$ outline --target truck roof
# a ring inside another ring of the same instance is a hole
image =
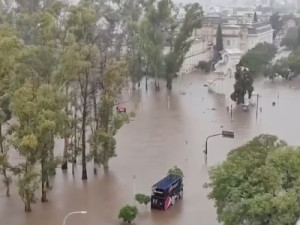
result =
[[[167,176],[154,185],[153,184],[153,188],[157,188],[162,189],[164,190],[170,188],[168,187],[183,177],[179,176],[181,175],[175,174],[168,174]]]

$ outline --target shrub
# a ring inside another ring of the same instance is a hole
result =
[[[127,205],[123,207],[120,210],[118,218],[123,220],[125,222],[130,224],[136,217],[138,213],[138,209],[134,206]]]

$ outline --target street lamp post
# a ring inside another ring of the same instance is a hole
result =
[[[135,202],[136,188],[136,175],[133,175],[133,198],[134,204],[137,202]]]
[[[71,212],[66,215],[63,221],[63,225],[66,225],[67,218],[72,215],[77,214],[87,214],[87,211],[73,211],[75,212]]]
[[[206,138],[205,147],[204,153],[205,159],[205,165],[207,165],[207,161],[208,149],[208,139],[214,137],[223,135],[222,136],[222,137],[229,138],[234,138],[234,132],[230,131],[223,131],[220,133],[211,135]]]

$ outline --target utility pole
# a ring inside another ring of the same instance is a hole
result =
[[[133,196],[134,206],[136,204],[135,200],[136,190],[136,175],[133,175]]]
[[[223,135],[222,136],[222,137],[229,138],[234,138],[234,132],[230,131],[223,131],[220,133],[211,135],[206,138],[205,147],[204,153],[205,159],[205,165],[207,165],[207,161],[208,149],[208,139],[214,137]]]

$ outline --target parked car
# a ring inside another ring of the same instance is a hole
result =
[[[118,113],[123,113],[121,112],[126,113],[126,107],[121,106],[117,106],[116,109]]]

